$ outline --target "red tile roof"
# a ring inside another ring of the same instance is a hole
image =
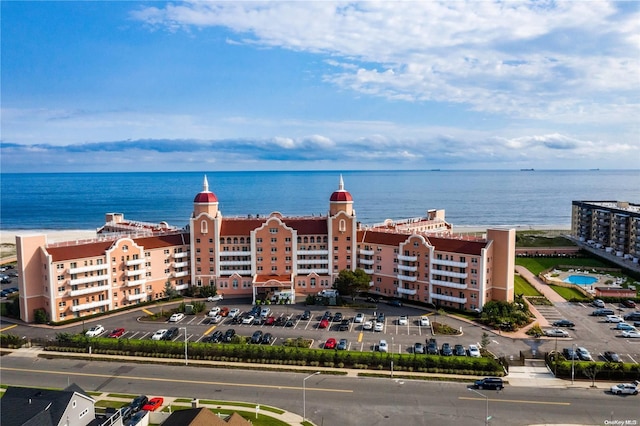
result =
[[[254,281],[256,283],[263,283],[267,282],[271,280],[276,280],[282,282],[291,282],[291,275],[256,275],[256,277]]]
[[[472,255],[480,255],[482,249],[488,247],[489,243],[484,240],[473,240],[454,238],[446,238],[430,236],[423,236],[429,243],[434,246],[437,251],[448,252]],[[410,238],[411,234],[407,234],[390,232],[383,232],[368,230],[360,230],[357,235],[358,243],[377,244],[391,246],[398,246],[406,241]]]
[[[284,217],[281,219],[287,226],[296,230],[299,235],[324,235],[328,233],[327,221],[326,217],[289,218]],[[251,219],[232,218],[228,219],[223,219],[220,234],[222,236],[249,236],[250,232],[262,226],[269,218]]]

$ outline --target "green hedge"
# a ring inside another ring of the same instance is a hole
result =
[[[640,380],[640,364],[603,362],[574,361],[574,379],[586,380],[589,378],[583,373],[586,368],[591,367],[595,364],[598,370],[596,376],[596,380],[602,381],[625,382],[630,382],[636,380]],[[571,378],[572,361],[559,360],[557,367],[557,377],[567,379]],[[556,371],[556,367],[551,360],[548,367],[553,371]]]

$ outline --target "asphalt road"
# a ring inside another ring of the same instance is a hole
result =
[[[245,401],[275,406],[302,414],[303,379],[307,374],[281,372],[229,370],[187,366],[164,366],[93,361],[57,360],[4,356],[1,363],[2,383],[6,385],[46,386],[63,388],[73,381],[88,391],[95,391],[206,399]],[[306,380],[306,416],[318,425],[400,425],[451,424],[484,425],[487,400],[482,396],[468,390],[468,384],[382,378],[365,378],[319,375]],[[596,425],[613,424],[611,420],[629,421],[621,424],[633,425],[640,421],[640,396],[614,396],[600,390],[584,389],[545,389],[508,387],[501,392],[479,391],[488,397],[490,425],[558,424],[583,424]]]

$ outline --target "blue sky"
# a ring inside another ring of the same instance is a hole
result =
[[[579,169],[583,168],[638,169],[640,164],[640,2],[570,1],[496,2],[486,1],[318,2],[302,1],[242,2],[233,1],[175,2],[1,1],[1,162],[2,172],[109,171],[163,171],[409,169]]]

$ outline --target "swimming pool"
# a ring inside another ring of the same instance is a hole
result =
[[[591,276],[587,275],[571,275],[564,279],[564,282],[580,285],[584,286],[593,284],[598,281],[598,278],[596,277]]]

